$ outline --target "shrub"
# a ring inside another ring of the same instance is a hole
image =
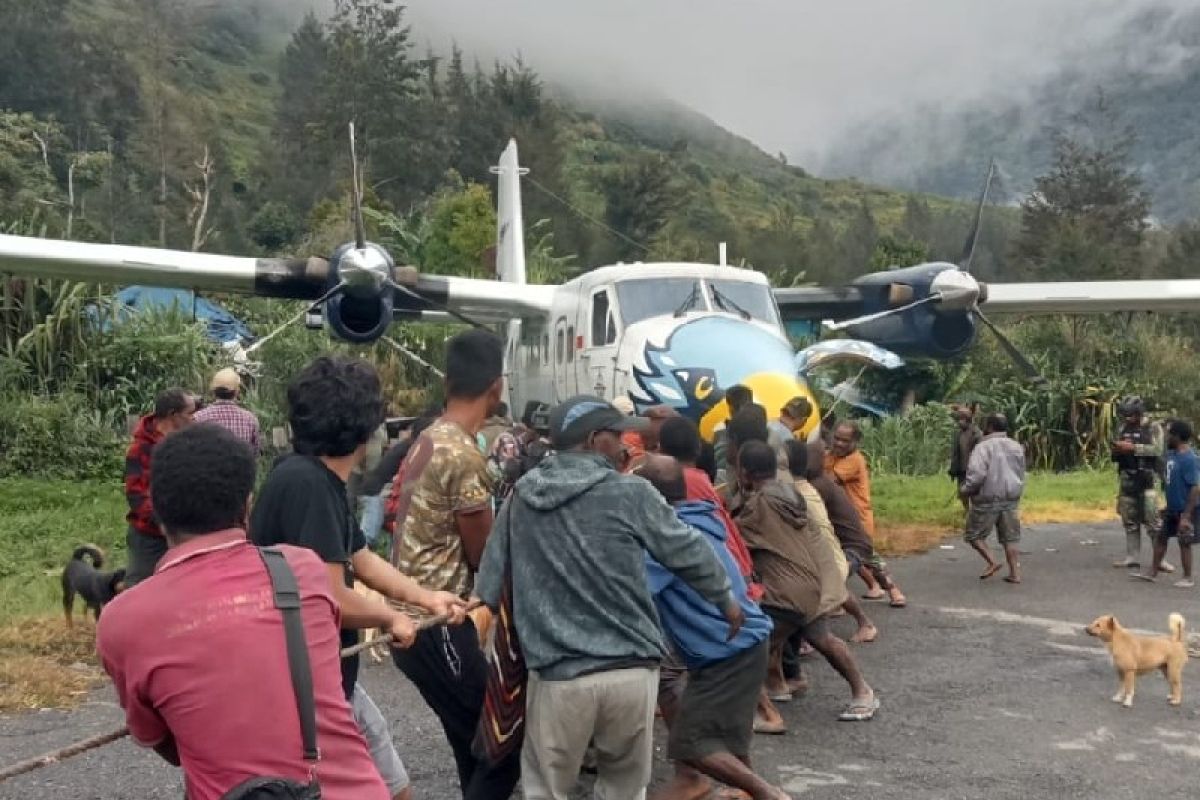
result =
[[[948,406],[936,403],[915,406],[907,416],[892,416],[876,420],[862,420],[863,432],[862,450],[867,457],[873,472],[906,475],[932,475],[944,472],[949,467],[949,451],[955,426]]]
[[[25,396],[0,399],[0,477],[21,476],[50,476],[75,479],[96,478],[120,480],[125,440],[101,413],[90,408],[87,399],[77,394],[64,394],[53,397]]]

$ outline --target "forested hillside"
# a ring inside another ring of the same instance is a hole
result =
[[[728,241],[732,257],[775,273],[779,280],[843,280],[894,260],[892,252],[921,237],[919,249],[949,256],[958,251],[967,224],[964,209],[933,198],[913,198],[847,181],[820,181],[666,98],[650,98],[590,107],[519,62],[482,65],[447,42],[445,58],[414,50],[400,6],[379,0],[341,0],[332,19],[289,17],[287,6],[224,0],[200,4],[172,0],[0,0],[0,221],[73,238],[232,252],[292,251],[325,248],[341,237],[348,172],[346,122],[356,120],[365,158],[371,206],[388,216],[389,229],[431,271],[483,269],[487,239],[481,231],[441,232],[480,249],[472,254],[425,246],[426,230],[447,204],[484,225],[490,190],[490,166],[509,137],[516,136],[531,178],[526,190],[527,220],[546,219],[544,251],[572,256],[573,270],[616,259],[714,259],[718,241]]]
[[[932,259],[959,259],[973,204],[870,187],[852,180],[821,180],[673,101],[630,87],[620,100],[594,98],[516,61],[484,64],[447,41],[436,55],[416,49],[401,6],[391,0],[335,0],[331,17],[299,16],[291,0],[0,0],[0,229],[18,233],[231,253],[325,255],[350,238],[348,121],[355,121],[364,162],[369,233],[403,261],[431,273],[489,275],[496,227],[490,167],[510,136],[521,146],[531,279],[549,282],[615,260],[716,260],[718,242],[727,242],[732,260],[766,271],[776,284],[843,282],[863,273]],[[106,438],[166,385],[200,386],[220,356],[188,319],[142,319],[107,332],[92,325],[97,288],[5,277],[0,280],[0,446],[0,471],[110,474]],[[1106,438],[1115,397],[1137,390],[1162,410],[1200,415],[1198,393],[1178,378],[1200,339],[1195,320],[1109,315],[1103,318],[1003,322],[1050,381],[1049,389],[1028,387],[986,336],[967,358],[863,377],[864,388],[890,406],[906,400],[974,399],[1009,412],[1039,466],[1070,466],[1107,457]],[[1072,126],[1058,129],[1028,187],[987,210],[973,270],[983,278],[1053,280],[1200,274],[1200,224],[1155,228],[1138,154],[1147,144],[1126,127],[1129,109],[1091,92],[1078,99]],[[249,399],[268,423],[279,422],[285,382],[309,357],[344,346],[297,326],[256,353],[264,367]],[[382,342],[366,352],[380,366],[396,411],[416,411],[428,400],[429,373]],[[261,334],[297,314],[286,302],[223,298]],[[396,340],[429,361],[438,361],[446,329],[397,325]],[[965,186],[981,182],[986,159],[979,157]],[[1195,167],[1195,153],[1180,156],[1180,175]]]

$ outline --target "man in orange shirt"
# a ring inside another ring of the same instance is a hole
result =
[[[869,469],[866,460],[859,447],[862,436],[861,428],[853,421],[844,421],[835,428],[831,446],[825,457],[825,468],[845,490],[859,514],[863,527],[872,539],[876,536],[871,496]],[[888,596],[868,569],[860,568],[859,574],[867,586],[866,599],[882,599]]]

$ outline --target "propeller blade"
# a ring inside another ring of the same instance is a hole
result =
[[[855,326],[871,322],[897,314],[903,313],[916,307],[941,300],[942,294],[935,292],[921,299],[903,306],[874,313],[847,320],[825,324],[826,329],[832,331],[840,331]]]
[[[995,159],[991,158],[989,164],[983,188],[981,192],[973,224],[965,243],[963,253],[959,263],[962,270],[969,273],[971,268],[981,227],[981,221],[992,181],[995,173]]]
[[[1002,347],[1031,384],[1041,388],[1049,387],[1049,383],[1046,379],[1038,370],[1001,331],[998,327],[987,318],[979,309],[975,308],[973,312],[976,316],[996,337]]]
[[[361,179],[356,151],[356,140],[354,123],[352,120],[349,124],[349,132],[352,178],[353,206],[353,221],[355,228],[355,236],[356,248],[360,250],[365,249],[365,230],[362,209],[362,194]]]

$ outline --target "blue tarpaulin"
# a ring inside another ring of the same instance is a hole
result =
[[[206,322],[209,338],[219,343],[253,339],[253,333],[245,324],[226,309],[211,301],[188,290],[141,286],[129,286],[117,293],[114,298],[120,305],[134,312],[144,310],[169,310],[174,306],[180,314]],[[102,323],[106,330],[111,321],[106,318]]]

